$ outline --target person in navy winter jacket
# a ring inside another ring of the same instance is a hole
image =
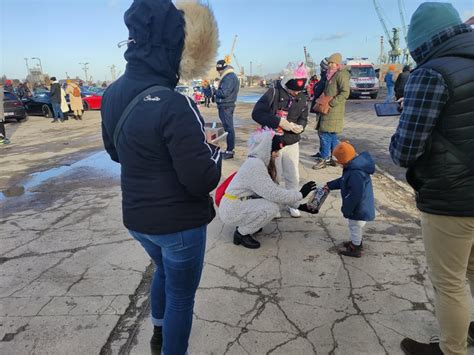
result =
[[[238,78],[234,71],[233,67],[229,65],[223,59],[216,62],[216,69],[220,76],[219,84],[215,94],[219,117],[222,123],[224,130],[228,133],[227,138],[227,146],[226,151],[222,153],[223,159],[233,159],[234,155],[235,141],[235,133],[233,119],[235,104],[238,95],[240,83]]]
[[[206,240],[206,226],[215,216],[212,199],[209,194],[218,184],[221,174],[221,156],[217,147],[207,143],[204,128],[204,122],[195,103],[189,98],[174,91],[180,77],[188,80],[204,74],[212,65],[217,49],[217,28],[214,16],[208,6],[195,2],[185,2],[175,6],[171,0],[135,0],[124,16],[129,32],[128,48],[125,53],[127,65],[124,75],[110,85],[102,97],[102,134],[105,147],[111,158],[121,164],[122,207],[124,224],[134,238],[140,242],[155,264],[156,268],[151,286],[151,309],[154,332],[150,342],[152,354],[186,354],[192,321],[195,294],[201,277]],[[116,140],[114,136],[117,124],[128,104],[141,93],[150,89],[131,110]]]
[[[349,229],[351,241],[343,243],[343,247],[338,251],[343,255],[355,257],[361,257],[363,248],[362,241],[362,229],[365,225],[367,221],[371,221],[375,219],[375,214],[374,197],[372,183],[370,175],[374,173],[375,169],[375,165],[371,155],[367,152],[363,152],[358,156],[353,146],[347,142],[340,142],[333,151],[333,155],[337,163],[342,164],[344,168],[342,177],[327,183],[328,190],[341,190],[343,216],[348,219]]]

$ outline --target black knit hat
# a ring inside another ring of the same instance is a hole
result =
[[[216,64],[216,69],[217,71],[221,71],[225,69],[227,66],[226,62],[224,61],[226,60],[218,60]]]
[[[279,135],[275,135],[272,139],[272,150],[270,151],[275,152],[281,150],[285,145],[283,138],[283,136]]]
[[[304,88],[307,80],[306,78],[303,78],[299,79],[291,79],[285,83],[286,88],[291,90],[298,91],[302,91]]]

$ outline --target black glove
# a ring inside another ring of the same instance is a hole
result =
[[[308,208],[307,204],[302,204],[300,205],[299,205],[298,209],[305,212],[312,214],[316,214],[320,211],[316,210],[312,210]]]
[[[311,191],[315,190],[317,185],[316,184],[314,181],[310,181],[303,185],[300,191],[302,194],[304,199]]]

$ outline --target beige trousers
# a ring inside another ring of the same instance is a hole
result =
[[[422,213],[421,218],[422,230],[427,262],[429,270],[429,275],[435,290],[435,311],[440,330],[440,346],[445,355],[467,355],[467,337],[470,318],[470,304],[466,288],[466,276],[469,281],[472,297],[474,297],[474,217],[459,217],[445,216]]]

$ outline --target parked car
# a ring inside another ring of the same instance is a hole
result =
[[[186,86],[182,85],[180,86],[176,86],[175,91],[178,92],[183,95],[187,96],[191,98],[195,98],[193,96],[193,87],[191,86]]]
[[[28,115],[36,115],[43,116],[49,118],[53,117],[53,108],[51,102],[50,91],[35,91],[32,97],[27,98],[23,98],[22,101]],[[67,113],[63,113],[66,115],[67,117]]]
[[[5,119],[9,119],[11,118],[20,121],[26,117],[26,111],[24,106],[21,100],[13,93],[4,91],[4,97],[3,101],[4,113]]]
[[[85,111],[92,110],[99,110],[101,109],[101,105],[102,97],[104,90],[94,90],[91,88],[83,88],[85,87],[81,88],[81,95],[83,102],[83,106]]]
[[[197,90],[202,94],[201,96],[200,103],[204,103],[205,102],[205,98],[203,94],[202,87],[200,86],[192,86],[180,85],[175,88],[175,91],[179,92],[181,94],[190,97],[194,102],[194,91]]]

